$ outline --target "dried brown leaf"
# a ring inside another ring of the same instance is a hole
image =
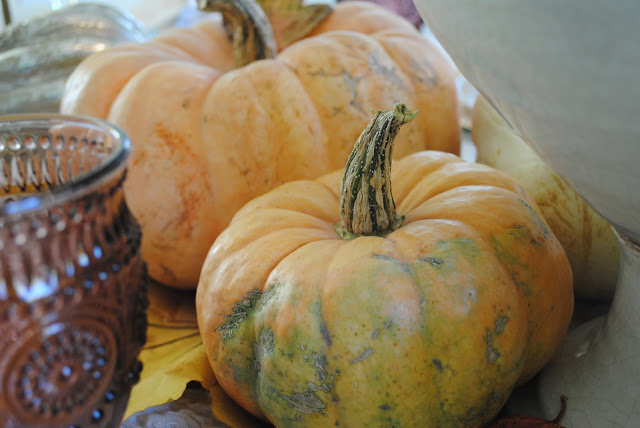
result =
[[[517,415],[505,417],[498,420],[491,428],[565,428],[559,424],[566,410],[566,403],[567,397],[561,395],[561,408],[559,413],[554,420],[548,421],[541,418],[530,415]]]

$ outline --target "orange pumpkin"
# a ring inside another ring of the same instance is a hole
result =
[[[230,42],[217,14],[192,28],[173,29],[146,43],[120,45],[88,57],[69,77],[61,103],[61,112],[103,117],[121,126],[134,142],[124,194],[143,231],[142,253],[155,280],[177,287],[194,288],[207,250],[238,208],[252,198],[286,181],[319,176],[343,165],[360,130],[366,125],[370,110],[395,102],[399,96],[422,110],[421,120],[396,143],[399,156],[428,148],[459,153],[460,139],[454,74],[447,59],[405,20],[369,3],[339,4],[309,37],[294,43],[278,54],[266,19],[253,0],[209,1],[207,7],[224,7],[222,13],[236,38]]]
[[[225,391],[246,410],[279,426],[363,426],[478,427],[494,418],[515,386],[530,379],[547,363],[565,335],[573,311],[572,272],[563,248],[545,223],[535,203],[513,179],[490,167],[466,162],[452,154],[426,150],[395,161],[390,174],[392,142],[401,124],[412,120],[414,114],[400,103],[393,112],[378,112],[356,144],[345,169],[319,178],[286,183],[244,205],[216,240],[205,261],[196,294],[198,325],[216,378]]]

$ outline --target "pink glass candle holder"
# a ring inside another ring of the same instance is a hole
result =
[[[124,413],[132,386],[137,382],[141,368],[138,355],[146,339],[147,277],[145,265],[140,255],[140,228],[127,207],[122,188],[126,173],[126,161],[130,151],[130,141],[122,131],[110,123],[90,118],[58,115],[21,115],[0,118],[0,425],[7,427],[117,427]]]

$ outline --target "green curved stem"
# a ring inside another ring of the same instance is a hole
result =
[[[392,152],[394,140],[403,124],[410,122],[415,118],[417,111],[412,111],[402,103],[397,103],[392,111],[374,111],[374,117],[357,140],[345,167],[340,189],[340,206],[341,222],[336,229],[345,238],[355,235],[371,235],[382,236],[399,227],[403,218],[396,215],[396,210],[391,189],[391,172]]]

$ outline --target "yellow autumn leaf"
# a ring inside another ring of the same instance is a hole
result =
[[[133,387],[124,418],[150,407],[180,398],[184,392],[187,384],[192,381],[200,382],[204,388],[209,389],[216,385],[215,377],[209,365],[197,326],[194,292],[171,289],[151,282],[148,293],[149,298],[147,340],[139,356],[143,366],[139,382]]]
[[[138,357],[144,365],[139,382],[133,387],[124,419],[128,418],[135,413],[166,402],[179,399],[183,394],[189,382],[194,381],[199,382],[210,394],[212,414],[217,419],[232,428],[264,428],[273,426],[256,418],[233,401],[217,383],[206,356],[197,325],[194,292],[172,289],[156,283],[151,283],[148,290],[149,306],[147,312],[148,323],[146,343]]]

